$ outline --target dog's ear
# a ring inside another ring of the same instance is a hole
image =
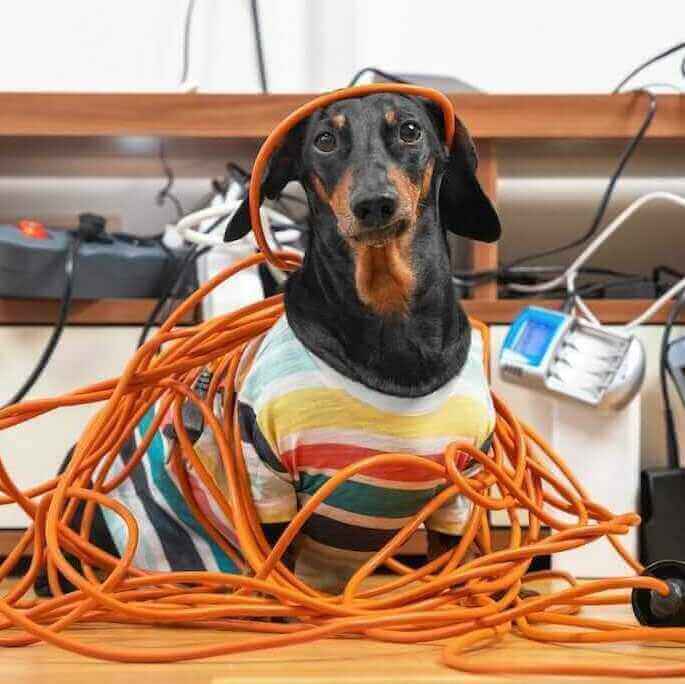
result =
[[[455,115],[455,133],[451,147],[447,152],[447,159],[438,189],[438,206],[441,225],[454,234],[476,240],[487,242],[493,242],[499,239],[501,232],[500,220],[492,204],[482,189],[476,175],[478,160],[474,143],[462,122]],[[423,101],[435,125],[440,139],[444,142],[444,120],[442,111],[435,103]]]
[[[288,183],[299,179],[300,175],[303,136],[305,127],[302,121],[289,132],[286,138],[270,158],[261,183],[261,198],[276,199]],[[252,228],[250,219],[249,204],[249,191],[237,210],[233,215],[226,228],[223,241],[229,242],[237,240],[245,236]]]

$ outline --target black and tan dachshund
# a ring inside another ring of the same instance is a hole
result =
[[[451,275],[447,232],[488,243],[500,238],[500,219],[476,178],[477,158],[473,141],[459,120],[451,150],[444,145],[443,115],[437,106],[421,98],[392,94],[379,94],[342,101],[316,112],[294,129],[271,160],[262,184],[262,196],[275,199],[290,181],[299,181],[305,189],[310,209],[310,241],[302,267],[286,282],[285,303],[288,322],[300,341],[317,356],[345,376],[381,393],[401,397],[422,397],[438,389],[460,372],[468,353],[471,336],[468,320],[455,294]],[[242,238],[251,229],[246,200],[227,228],[226,240]],[[455,537],[429,532],[431,556],[455,541]],[[284,526],[267,526],[268,538],[275,540]]]
[[[501,234],[498,216],[476,180],[477,160],[473,142],[458,120],[452,149],[444,147],[443,114],[430,102],[404,95],[377,94],[340,101],[313,114],[294,129],[270,160],[262,185],[262,196],[275,199],[290,181],[300,181],[306,192],[310,210],[309,242],[302,267],[287,280],[285,302],[287,325],[303,347],[346,380],[375,392],[382,405],[409,401],[409,415],[425,398],[440,395],[440,389],[461,381],[468,366],[472,336],[468,320],[455,294],[451,276],[447,232],[478,240],[493,241]],[[160,558],[160,568],[197,569],[203,566],[190,539],[189,520],[175,520],[172,511],[150,492],[156,485],[142,468],[137,470],[126,497],[138,497],[154,532],[141,532],[141,539],[159,536],[167,558]],[[375,530],[362,521],[379,521],[370,514],[351,516],[361,523],[356,526],[319,515],[318,529],[303,530],[322,548],[334,532],[354,543],[347,548],[355,562],[382,544],[406,512],[392,511],[383,503],[385,518]],[[263,464],[253,465],[258,478],[287,477],[263,434],[248,447],[262,451]],[[226,240],[236,240],[250,231],[247,198],[227,227]],[[95,519],[93,541],[113,554],[118,550],[100,513]],[[458,537],[436,529],[429,533],[430,551],[433,556],[455,543]],[[263,521],[265,534],[273,544],[288,523]],[[258,428],[243,417],[243,438],[249,442]],[[354,567],[339,572],[337,578],[342,583]],[[487,448],[486,434],[478,437],[478,447]],[[481,360],[477,380],[486,385]],[[365,528],[374,539],[359,540]],[[36,589],[47,592],[44,577]],[[413,512],[423,505],[417,498]],[[369,510],[380,508],[370,500]],[[292,552],[284,561],[294,563]],[[298,497],[312,494],[300,490]],[[480,396],[489,396],[485,386]]]

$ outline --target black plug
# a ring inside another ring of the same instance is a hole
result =
[[[79,215],[79,222],[77,230],[78,235],[83,242],[96,241],[100,241],[106,236],[106,220],[103,216],[91,213],[84,213]]]
[[[685,562],[670,560],[663,560],[651,564],[644,570],[643,575],[655,577],[666,582],[670,590],[669,595],[663,596],[653,590],[641,588],[635,588],[632,592],[632,605],[635,616],[640,623],[647,626],[660,627],[680,627],[685,626]]]
[[[643,564],[648,565],[663,559],[674,559],[678,561],[685,561],[685,506],[685,469],[675,468],[655,468],[644,470],[641,475],[641,510],[642,524],[640,528],[640,556]]]
[[[192,401],[186,398],[181,410],[183,424],[191,444],[195,444],[202,434],[204,429],[204,418],[200,408]],[[193,386],[193,390],[199,398],[204,399],[207,395],[213,375],[206,367],[199,375]],[[177,440],[177,433],[172,422],[163,427],[163,434],[169,439]]]

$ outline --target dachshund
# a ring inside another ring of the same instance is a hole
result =
[[[289,181],[301,182],[310,208],[309,244],[301,268],[290,277],[285,288],[285,315],[275,334],[291,354],[310,355],[321,378],[302,389],[299,375],[284,368],[271,383],[250,382],[250,370],[245,381],[249,398],[239,406],[244,447],[284,486],[253,485],[254,500],[265,507],[262,521],[270,541],[275,541],[295,511],[335,470],[367,455],[395,450],[439,458],[440,445],[460,436],[487,451],[494,422],[486,381],[468,320],[456,297],[451,277],[447,232],[482,241],[497,241],[501,231],[498,216],[476,178],[477,156],[469,134],[459,120],[451,150],[445,147],[442,113],[437,106],[421,98],[395,94],[376,94],[337,102],[316,112],[293,129],[272,157],[262,182],[262,196],[276,199]],[[296,554],[307,555],[309,570],[302,573],[319,586],[341,585],[360,561],[381,546],[426,499],[417,474],[378,472],[347,481],[306,524]],[[429,553],[433,557],[456,543],[469,507],[459,496],[451,511],[429,526]],[[287,366],[286,353],[266,338],[252,373],[261,376],[264,365]],[[247,198],[226,229],[226,240],[236,240],[251,230]],[[284,392],[264,403],[259,393],[270,394],[280,380]],[[290,414],[312,413],[294,426]],[[445,410],[464,415],[435,417]],[[433,398],[437,403],[426,413],[420,414]],[[291,485],[296,493],[281,491]],[[475,397],[467,396],[479,384]],[[408,498],[407,491],[421,494]],[[287,378],[294,384],[289,393]]]
[[[238,369],[237,420],[254,503],[267,540],[274,544],[297,511],[339,470],[376,454],[409,452],[440,463],[446,446],[459,438],[487,452],[496,420],[482,359],[482,339],[472,330],[452,284],[447,232],[485,242],[499,239],[500,219],[476,178],[477,157],[471,138],[459,120],[451,148],[444,145],[443,114],[436,105],[419,97],[385,93],[342,100],[315,112],[295,127],[271,157],[262,181],[261,196],[275,200],[291,180],[302,183],[309,206],[309,239],[302,266],[288,278],[285,289],[285,313],[269,332],[248,344]],[[376,463],[343,482],[313,512],[282,559],[308,583],[323,590],[337,592],[355,571],[446,486],[433,469],[412,463],[405,465]],[[187,506],[167,459],[175,436],[161,429],[151,442],[145,462],[111,494],[133,510],[141,530],[135,565],[152,571],[209,569],[236,572],[236,568],[192,515],[199,507],[232,544],[239,547],[237,536],[189,465],[185,465],[196,505]],[[469,500],[457,494],[425,520],[432,558],[458,543],[471,510]],[[93,540],[111,553],[123,553],[126,529],[105,509],[95,517]],[[226,478],[211,431],[199,431],[193,446],[219,488],[226,489]],[[251,230],[247,197],[228,223],[225,239],[232,242]],[[150,413],[123,449],[114,467],[124,467],[150,423]],[[464,456],[458,467],[468,474],[478,468]]]

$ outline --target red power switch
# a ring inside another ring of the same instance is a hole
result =
[[[43,240],[50,238],[50,235],[41,222],[28,219],[23,219],[18,222],[18,228],[24,235],[31,238]]]

